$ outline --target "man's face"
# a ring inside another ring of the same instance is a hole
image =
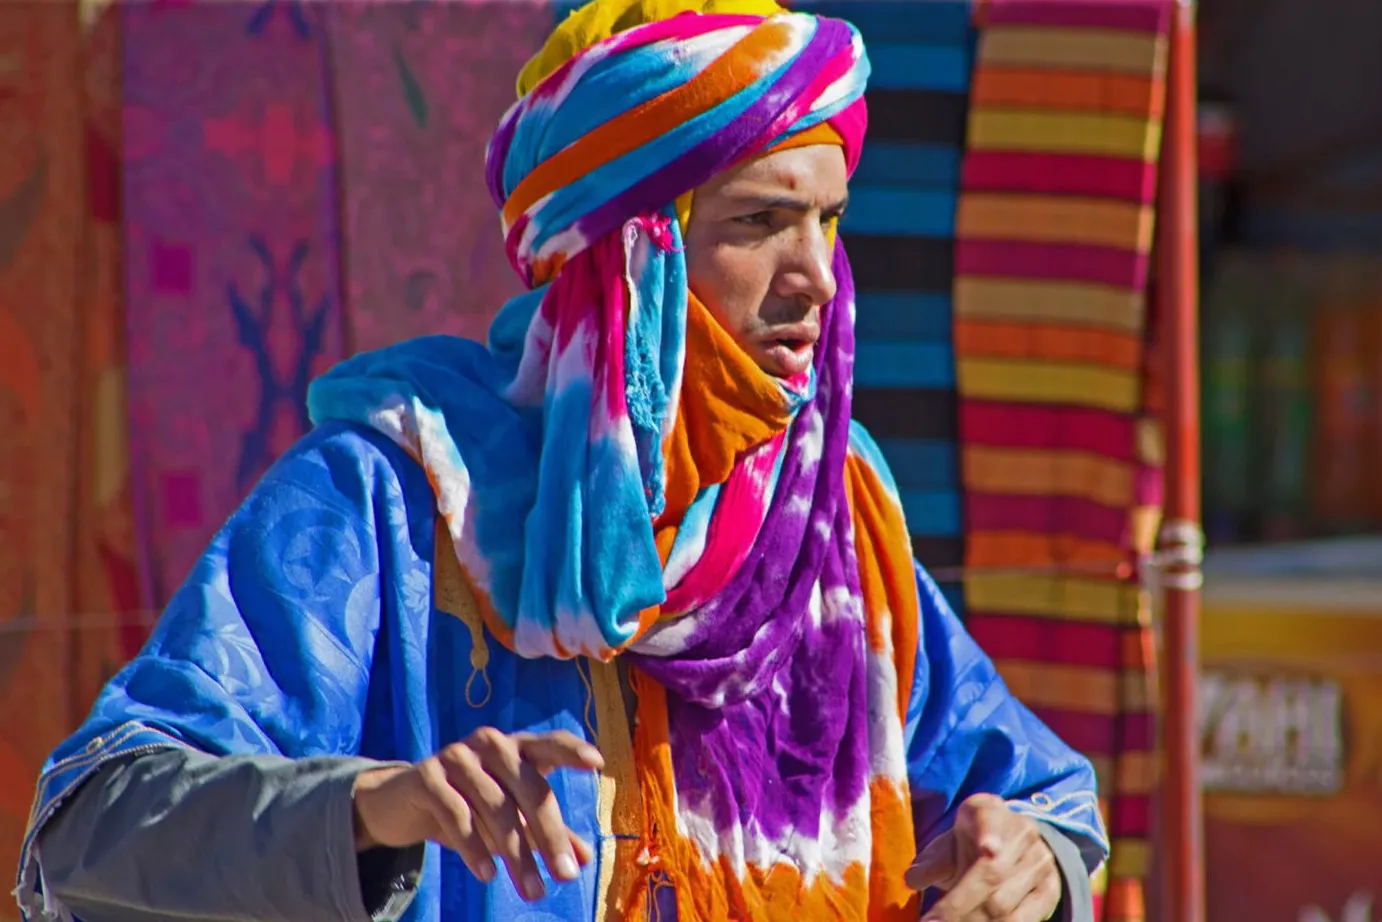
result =
[[[837,285],[831,268],[834,230],[848,198],[846,167],[842,149],[832,145],[817,145],[776,152],[721,173],[695,191],[691,217],[685,237],[689,287],[763,370],[784,379],[809,369],[821,330],[821,307],[835,295]]]

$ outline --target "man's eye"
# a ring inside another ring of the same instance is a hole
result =
[[[735,219],[738,223],[755,226],[767,227],[772,225],[772,216],[770,212],[766,211],[762,211],[754,213],[740,216]]]

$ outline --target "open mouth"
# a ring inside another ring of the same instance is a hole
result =
[[[815,342],[814,338],[792,337],[782,337],[764,341],[767,349],[766,357],[769,364],[765,368],[773,374],[786,378],[791,378],[806,373],[809,369],[813,360]]]

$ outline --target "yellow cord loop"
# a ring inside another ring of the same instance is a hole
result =
[[[490,654],[486,633],[479,607],[454,550],[454,545],[442,517],[438,515],[434,548],[433,573],[434,602],[436,609],[458,617],[470,631],[472,645],[469,658],[471,671],[464,688],[467,705],[475,709],[482,708],[490,701],[493,689],[487,670]],[[484,697],[475,701],[474,687],[477,677],[484,680]]]

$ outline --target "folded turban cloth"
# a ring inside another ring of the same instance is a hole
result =
[[[843,21],[786,13],[768,0],[703,0],[699,3],[675,3],[668,0],[602,0],[582,8],[567,19],[519,76],[520,101],[505,117],[489,148],[487,178],[502,217],[510,254],[520,275],[533,284],[548,280],[556,266],[637,213],[657,211],[736,162],[774,147],[834,141],[843,145],[850,172],[857,163],[867,119],[861,93],[869,70],[859,33]]]

